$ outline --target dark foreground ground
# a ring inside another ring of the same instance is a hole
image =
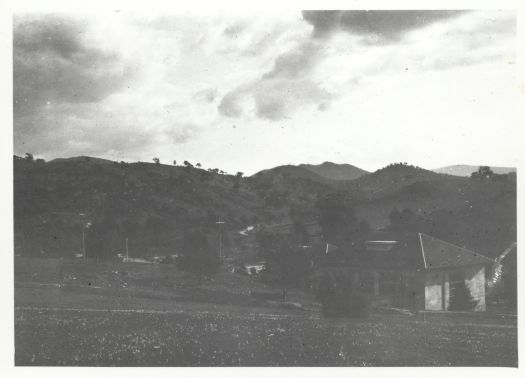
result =
[[[161,271],[166,274],[168,268],[114,265],[93,266],[88,268],[47,261],[39,264],[21,261],[15,271],[15,365],[132,366],[517,366],[517,331],[515,319],[489,316],[431,318],[423,321],[414,316],[376,312],[366,319],[328,319],[323,317],[316,307],[298,294],[293,299],[304,304],[301,308],[254,300],[252,294],[233,290],[242,285],[254,290],[260,287],[252,281],[236,282],[229,288],[230,281],[250,279],[230,276],[227,272],[201,287],[192,289],[182,285],[185,278],[151,288],[140,286],[134,279],[140,276],[146,283],[145,272],[155,276]],[[127,281],[118,288],[108,277],[94,274],[104,270],[111,272],[127,270]],[[87,270],[93,282],[83,282]]]

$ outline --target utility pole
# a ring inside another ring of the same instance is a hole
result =
[[[129,260],[129,254],[128,243],[128,239],[126,236],[125,240],[126,254],[126,262],[130,261]]]
[[[85,241],[85,230],[83,226],[82,231],[82,245],[81,245],[83,257],[84,261],[86,258]]]
[[[91,222],[87,222],[82,228],[82,242],[83,258],[85,261],[86,257],[86,249],[85,242],[86,230],[90,228],[91,226]]]
[[[219,259],[222,260],[222,229],[221,225],[225,223],[225,222],[220,220],[220,217],[219,220],[215,223],[219,225]]]

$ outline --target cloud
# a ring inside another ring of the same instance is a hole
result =
[[[241,96],[248,91],[242,88],[238,88],[225,94],[220,103],[218,107],[219,113],[224,116],[229,117],[236,118],[241,116],[243,112],[240,102]]]
[[[312,105],[319,105],[319,103],[326,103],[330,101],[333,96],[325,90],[317,83],[309,79],[282,78],[275,77],[273,78],[264,78],[242,86],[226,94],[219,105],[218,110],[223,116],[235,118],[252,114],[259,118],[275,121],[286,119],[299,109],[304,109]]]
[[[321,48],[319,44],[311,41],[307,41],[298,47],[284,53],[279,56],[275,59],[273,67],[270,71],[263,75],[263,79],[280,78],[300,78],[307,74],[314,68],[315,64],[319,57]]]
[[[106,107],[96,103],[63,103],[59,105],[50,105],[36,109],[34,113],[17,117],[14,136],[14,144],[18,153],[31,152],[39,155],[50,156],[72,156],[85,155],[113,157],[117,159],[126,156],[148,156],[159,149],[183,145],[196,136],[199,131],[199,126],[191,122],[174,117],[162,117],[162,111],[158,109],[142,109],[137,113],[130,111],[131,105]]]
[[[296,80],[283,80],[275,79],[273,80],[265,80],[258,84],[254,90],[254,95],[256,107],[256,113],[258,117],[274,121],[280,120],[287,117],[297,110],[302,109],[320,102],[326,102],[330,100],[331,96],[328,92],[324,90],[316,83],[308,79]]]
[[[88,25],[80,20],[47,15],[42,17],[36,16],[19,16],[15,17],[13,39],[14,61],[13,79],[14,83],[14,106],[15,114],[31,112],[37,107],[52,103],[68,102],[73,103],[98,102],[123,87],[132,70],[130,66],[121,61],[116,53],[105,51],[93,46],[89,46],[84,37]]]
[[[362,36],[368,37],[370,42],[386,42],[399,40],[405,32],[426,26],[432,23],[461,14],[464,11],[428,10],[354,10],[350,11],[303,11],[303,19],[309,23],[314,27],[312,35],[316,38],[322,38],[331,34],[336,31],[344,31]]]
[[[487,136],[476,129],[491,131],[490,125],[497,123],[508,133],[514,123],[510,92],[515,89],[515,12],[473,11],[441,18],[431,15],[418,21],[369,19],[369,25],[337,11],[302,15],[297,12],[269,17],[254,14],[244,17],[221,15],[138,15],[120,14],[84,16],[16,16],[14,26],[15,101],[14,153],[31,152],[46,159],[62,156],[95,155],[112,159],[149,161],[156,155],[163,161],[182,160],[210,162],[225,169],[250,172],[268,165],[331,159],[379,164],[391,159],[422,159],[433,152],[417,151],[417,156],[395,142],[416,137],[423,141],[420,145],[446,146],[464,130],[472,133],[470,146],[479,146],[458,157],[482,153]],[[440,127],[447,129],[438,143],[435,130]],[[370,156],[370,151],[383,151],[380,158]]]
[[[240,86],[224,95],[218,108],[221,114],[228,117],[239,117],[250,112],[252,107],[255,116],[272,121],[276,121],[286,118],[302,107],[330,100],[331,96],[326,90],[322,89],[318,83],[312,79],[312,72],[315,68],[318,60],[322,58],[323,45],[316,41],[307,40],[275,57],[272,69],[262,75],[260,79]]]
[[[223,34],[231,38],[237,38],[241,32],[242,33],[245,30],[246,26],[243,22],[239,22],[231,25],[230,25],[224,29]]]
[[[216,88],[209,88],[196,92],[193,97],[193,98],[199,101],[203,101],[208,103],[212,103],[216,99],[218,92]]]

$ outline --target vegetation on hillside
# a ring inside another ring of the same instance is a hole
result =
[[[160,161],[129,163],[86,157],[56,160],[45,162],[28,153],[25,158],[14,157],[14,188],[15,250],[16,254],[69,256],[81,252],[84,229],[87,257],[114,258],[125,249],[124,241],[128,237],[130,257],[183,254],[185,229],[204,226],[211,240],[217,242],[219,229],[215,221],[225,220],[223,240],[227,255],[232,252],[240,257],[252,253],[257,244],[252,238],[239,236],[237,232],[251,225],[302,222],[317,218],[322,227],[325,242],[350,247],[359,243],[372,229],[385,226],[400,230],[420,230],[460,245],[464,245],[487,255],[494,256],[516,238],[516,174],[496,175],[483,167],[469,179],[439,174],[403,163],[397,163],[350,181],[326,182],[312,180],[313,171],[304,177],[294,174],[300,167],[287,166],[246,177],[240,172],[232,176],[217,168],[206,170],[187,161],[182,166],[164,165]],[[92,225],[89,229],[84,228],[88,222]]]

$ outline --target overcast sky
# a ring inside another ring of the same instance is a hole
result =
[[[250,173],[277,165],[330,161],[352,164],[371,171],[393,162],[404,161],[427,168],[461,164],[517,165],[517,95],[515,55],[515,13],[504,11],[332,11],[328,12],[294,12],[259,15],[150,15],[116,12],[94,16],[50,15],[16,15],[14,22],[14,154],[29,152],[46,159],[83,155],[130,161],[149,161],[158,156],[162,163],[187,160],[205,167]]]

